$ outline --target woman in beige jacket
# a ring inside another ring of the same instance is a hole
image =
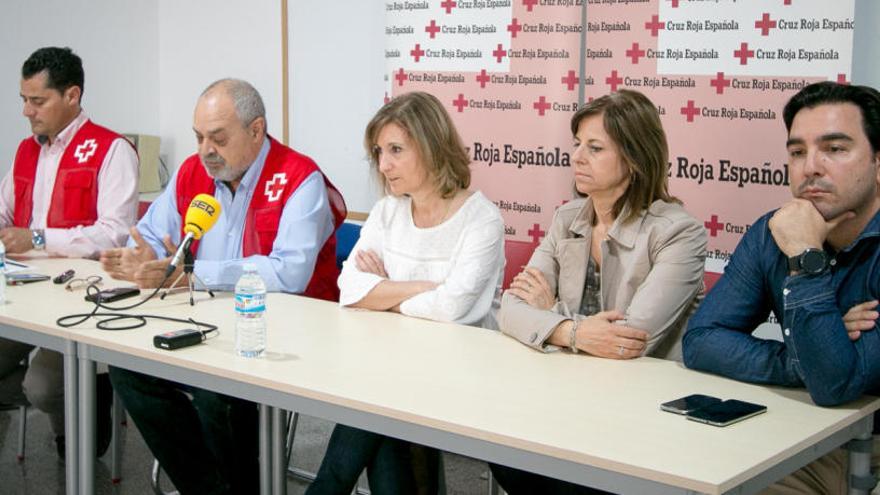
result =
[[[573,156],[576,192],[587,197],[567,203],[557,210],[548,234],[534,253],[525,269],[517,275],[503,298],[499,318],[501,331],[535,348],[544,349],[551,345],[602,357],[626,359],[647,355],[680,360],[680,340],[687,318],[697,306],[701,293],[706,246],[705,228],[682,208],[681,203],[669,194],[667,186],[668,147],[655,105],[639,92],[624,90],[594,100],[574,114],[571,125],[576,147]]]
[[[536,349],[564,348],[596,356],[626,360],[644,355],[680,360],[680,340],[688,318],[700,301],[707,238],[703,225],[685,211],[678,200],[670,195],[667,188],[668,146],[655,105],[639,92],[622,90],[594,100],[575,113],[570,123],[576,146],[572,156],[576,191],[583,197],[559,207],[547,234],[522,272],[516,276],[503,297],[499,317],[501,331]],[[590,489],[503,467],[492,466],[499,482],[510,493],[596,493]]]

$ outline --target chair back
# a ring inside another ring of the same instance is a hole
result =
[[[336,260],[337,266],[341,269],[343,262],[347,259],[351,252],[360,235],[361,225],[348,222],[343,222],[338,229],[336,233],[337,240],[336,251]]]

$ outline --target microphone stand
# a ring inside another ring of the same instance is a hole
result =
[[[186,276],[189,295],[189,302],[191,306],[194,306],[194,297],[193,297],[195,281],[198,281],[201,285],[205,286],[208,293],[212,298],[215,297],[213,291],[207,288],[207,286],[194,272],[194,257],[189,246],[184,251],[184,259],[183,270],[170,286],[164,290],[160,297],[160,300],[164,300],[171,290],[175,289],[182,277]]]

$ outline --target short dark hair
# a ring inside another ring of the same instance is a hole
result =
[[[69,48],[45,47],[37,50],[23,63],[21,75],[23,80],[29,79],[46,70],[47,75],[47,87],[63,93],[69,88],[75,86],[79,86],[81,94],[84,90],[84,72],[81,58]]]
[[[862,126],[874,153],[880,151],[880,94],[876,89],[866,86],[840,84],[835,82],[825,81],[808,85],[790,99],[783,109],[783,118],[788,132],[790,133],[793,121],[798,112],[805,108],[812,108],[825,104],[837,104],[850,103],[859,107],[862,118]]]

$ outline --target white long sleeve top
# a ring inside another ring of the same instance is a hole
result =
[[[470,196],[455,214],[439,225],[428,228],[417,228],[412,220],[411,199],[406,196],[386,196],[373,207],[348,260],[344,263],[338,283],[340,290],[340,306],[352,305],[364,298],[383,278],[374,274],[359,271],[354,260],[359,250],[373,250],[381,257],[389,280],[398,281],[422,280],[438,283],[438,288],[417,295],[401,303],[400,310],[403,314],[427,319],[496,328],[494,310],[502,284],[504,264],[504,225],[497,207],[478,191]]]

